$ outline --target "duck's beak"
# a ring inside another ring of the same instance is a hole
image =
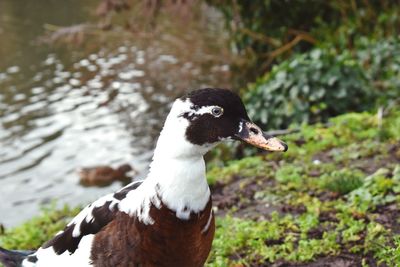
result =
[[[241,120],[239,124],[238,131],[235,135],[235,138],[242,140],[252,145],[265,150],[270,151],[282,151],[284,152],[288,150],[288,146],[282,141],[275,137],[267,135],[261,130],[259,126],[258,126],[252,122],[244,120]]]

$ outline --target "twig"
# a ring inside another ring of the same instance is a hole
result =
[[[289,30],[288,28],[288,34],[291,35],[301,35],[303,39],[303,40],[307,41],[312,44],[316,44],[317,42],[317,41],[312,35],[307,32],[290,28]]]
[[[267,56],[271,58],[275,58],[281,54],[291,49],[301,41],[306,41],[311,43],[315,43],[315,40],[310,39],[310,36],[305,34],[299,34],[292,40],[281,47],[269,53],[267,53]]]
[[[240,28],[240,31],[244,34],[249,36],[256,40],[263,42],[264,42],[275,47],[279,47],[281,43],[280,41],[275,38],[273,38],[257,32],[255,32],[247,28]]]
[[[290,50],[295,46],[301,41],[306,41],[315,45],[316,41],[310,34],[300,32],[294,39],[277,49],[271,52],[265,53],[267,54],[261,55],[268,58],[266,62],[266,63],[263,64],[263,68],[267,67],[272,63],[275,58],[284,53]],[[291,33],[295,33],[293,29]]]

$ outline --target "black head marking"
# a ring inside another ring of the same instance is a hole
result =
[[[211,114],[207,113],[200,115],[189,112],[182,115],[191,122],[186,132],[186,136],[189,141],[194,144],[200,145],[217,142],[222,139],[232,137],[238,129],[239,123],[241,119],[250,120],[248,116],[242,101],[237,94],[227,89],[211,88],[207,88],[191,92],[182,98],[182,100],[189,99],[193,105],[192,109],[195,111],[207,106],[217,106],[223,108],[223,114],[217,118]]]

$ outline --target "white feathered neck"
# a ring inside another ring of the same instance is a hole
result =
[[[185,136],[186,130],[190,122],[181,115],[185,112],[191,111],[192,103],[188,100],[177,99],[174,103],[161,132],[158,140],[151,165],[149,174],[144,182],[143,186],[159,186],[159,194],[163,203],[170,209],[175,211],[178,218],[185,219],[189,218],[190,212],[198,212],[204,209],[210,197],[210,191],[207,183],[205,163],[203,157],[205,153],[211,149],[214,145],[207,145],[201,146],[190,143]]]

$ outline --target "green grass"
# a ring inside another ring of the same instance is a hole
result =
[[[41,214],[24,223],[21,225],[11,229],[7,229],[0,237],[0,245],[6,248],[11,249],[31,250],[36,249],[42,245],[46,241],[53,236],[59,231],[63,229],[68,222],[79,212],[80,208],[70,208],[66,205],[61,209],[56,209],[54,205],[43,208]]]
[[[285,259],[298,262],[311,260],[317,255],[324,253],[334,253],[340,248],[336,242],[337,234],[333,231],[324,233],[321,239],[308,238],[307,233],[319,223],[317,217],[313,214],[308,213],[296,218],[290,215],[280,216],[276,213],[273,213],[270,220],[258,222],[236,218],[228,217],[217,220],[217,224],[218,230],[214,242],[214,249],[211,254],[209,261],[208,266],[227,266],[235,262],[235,264],[256,265],[262,262],[274,262],[280,259]]]
[[[397,193],[400,192],[400,165],[397,165],[394,170],[380,169],[373,175],[364,177],[363,184],[358,184],[355,190],[345,190],[342,195],[328,200],[322,200],[316,196],[310,196],[308,193],[323,192],[324,188],[318,187],[311,183],[302,183],[302,190],[298,191],[294,185],[287,187],[287,182],[292,183],[293,177],[297,177],[298,169],[287,173],[288,179],[266,190],[282,196],[291,195],[291,198],[282,198],[281,205],[296,207],[303,204],[306,208],[300,214],[285,212],[270,214],[269,219],[257,221],[241,218],[228,217],[218,218],[216,237],[214,241],[214,247],[207,266],[241,266],[269,264],[279,261],[291,263],[308,262],[327,255],[334,256],[344,252],[348,252],[361,255],[371,254],[374,261],[389,266],[397,266],[400,262],[400,239],[398,235],[393,233],[391,228],[380,223],[378,219],[381,215],[380,207],[393,204],[399,205],[400,199]],[[331,216],[326,220],[326,213]],[[348,169],[341,172],[347,173]]]

